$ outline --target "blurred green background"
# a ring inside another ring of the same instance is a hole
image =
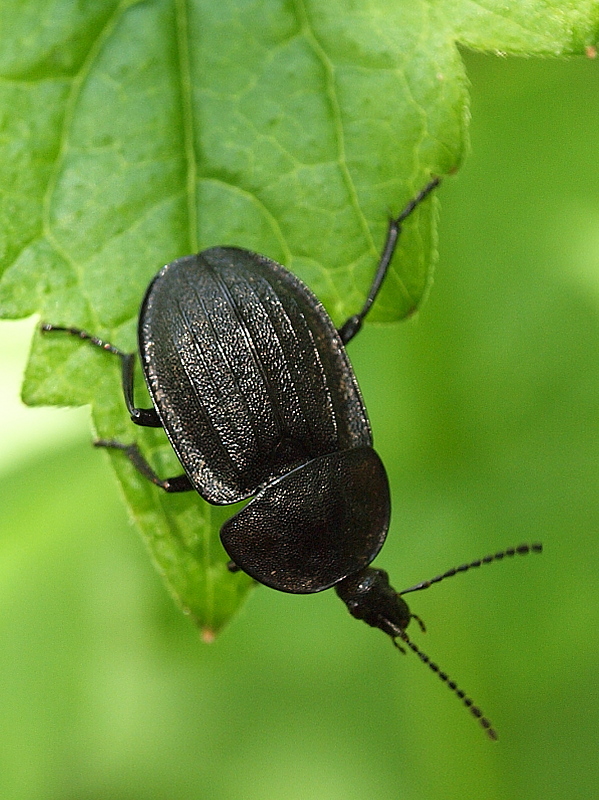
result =
[[[323,800],[483,798],[487,800],[594,797],[598,786],[599,512],[599,62],[503,60],[466,54],[473,95],[472,152],[460,174],[441,187],[440,263],[429,300],[416,320],[392,327],[369,326],[349,347],[373,423],[376,445],[389,471],[394,505],[392,529],[378,564],[388,569],[398,590],[469,559],[521,541],[543,540],[545,554],[488,567],[412,596],[412,608],[428,623],[428,634],[411,634],[478,702],[499,729],[500,741],[492,745],[452,695],[412,656],[401,657],[382,634],[351,619],[333,592],[296,598],[260,588],[217,642],[208,647],[168,598],[126,516],[105,456],[91,449],[86,411],[20,409],[15,397],[33,323],[1,324],[0,591],[0,796],[5,800],[145,800],[167,798]]]

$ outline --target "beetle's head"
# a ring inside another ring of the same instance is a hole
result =
[[[391,586],[387,572],[381,569],[368,567],[347,577],[335,586],[336,593],[346,604],[350,613],[356,618],[365,621],[368,625],[379,628],[389,635],[392,639],[403,638],[403,633],[413,615],[411,613],[407,604]]]
[[[388,575],[384,570],[368,567],[345,578],[335,586],[337,594],[346,604],[350,613],[356,618],[365,621],[368,625],[379,628],[391,637],[394,645],[402,652],[406,652],[399,640],[408,647],[455,693],[478,720],[491,739],[496,739],[497,735],[489,720],[465,693],[417,646],[408,637],[405,630],[411,619],[415,618],[423,631],[424,626],[421,620],[415,615],[411,613],[407,604],[400,595],[390,585]],[[417,588],[426,588],[422,585]]]
[[[364,568],[346,577],[335,586],[336,593],[346,604],[350,613],[356,618],[365,621],[368,625],[379,628],[391,637],[394,644],[400,651],[405,652],[398,639],[417,655],[456,695],[480,723],[491,739],[496,739],[497,735],[489,720],[473,702],[444,671],[410,640],[405,631],[411,619],[415,619],[424,632],[424,625],[419,617],[411,613],[409,608],[402,596],[408,593],[423,590],[445,579],[474,568],[510,557],[542,552],[542,545],[537,542],[531,545],[525,544],[507,549],[449,570],[433,579],[424,581],[398,593],[390,586],[388,575],[384,570],[371,567]]]

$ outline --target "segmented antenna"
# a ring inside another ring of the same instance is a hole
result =
[[[475,705],[472,699],[466,695],[450,677],[444,672],[440,668],[437,664],[431,661],[429,657],[412,642],[403,630],[398,630],[397,636],[416,654],[423,663],[427,665],[448,688],[457,695],[473,716],[478,720],[490,739],[497,740],[499,736],[490,721],[483,713],[479,707]],[[392,640],[395,646],[402,652],[404,652],[402,647],[398,643],[394,637]]]
[[[503,550],[496,553],[449,570],[442,574],[430,580],[424,581],[400,592],[400,596],[408,593],[425,589],[445,579],[453,576],[495,561],[499,561],[507,557],[512,557],[516,555],[525,555],[531,553],[542,553],[542,543],[534,543],[532,544],[524,544]]]
[[[405,652],[401,645],[397,642],[397,638],[401,639],[437,676],[444,683],[454,692],[480,724],[492,740],[497,740],[498,736],[496,731],[489,720],[471,698],[467,696],[447,674],[411,641],[403,629],[396,627],[396,633],[392,640],[394,644],[401,652]],[[542,543],[533,543],[505,549],[496,553],[449,570],[433,579],[419,583],[399,593],[398,596],[428,588],[432,585],[460,573],[509,557],[542,552]],[[423,631],[425,626],[417,616],[411,615],[419,624]]]

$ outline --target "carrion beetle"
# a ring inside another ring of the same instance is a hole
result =
[[[386,572],[370,566],[385,541],[390,521],[390,494],[386,471],[372,444],[372,435],[365,407],[345,347],[360,329],[377,296],[392,259],[404,220],[439,184],[434,177],[391,223],[376,273],[362,309],[337,330],[321,303],[299,279],[269,258],[234,247],[217,247],[168,263],[151,282],[142,304],[138,327],[139,357],[153,404],[149,410],[134,406],[134,353],[127,353],[79,328],[43,324],[43,332],[68,332],[121,358],[124,398],[133,423],[143,426],[163,427],[185,473],[166,480],[159,478],[135,445],[104,439],[96,445],[123,450],[140,472],[166,492],[196,491],[211,504],[224,505],[251,498],[248,504],[221,527],[221,539],[234,571],[239,569],[271,588],[297,594],[318,592],[333,587],[352,615],[385,632],[400,651],[402,641],[453,690],[492,737],[497,738],[491,723],[455,683],[410,640],[405,631],[411,619],[425,625],[410,611],[402,595],[425,588],[451,575],[509,556],[541,551],[541,545],[521,545],[464,565],[398,593],[391,586]]]

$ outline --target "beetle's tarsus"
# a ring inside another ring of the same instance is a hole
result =
[[[190,491],[194,489],[187,475],[185,474],[166,479],[159,478],[142,454],[136,443],[127,444],[114,440],[105,440],[101,439],[94,442],[94,446],[111,449],[123,450],[137,471],[154,484],[168,493],[176,493]]]

